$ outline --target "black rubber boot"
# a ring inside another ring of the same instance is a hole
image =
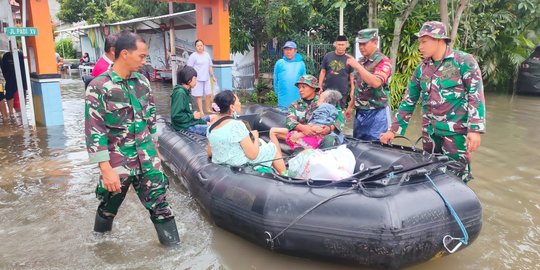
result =
[[[114,217],[103,217],[98,213],[96,212],[95,222],[94,227],[94,231],[97,232],[103,233],[104,232],[110,231],[113,229],[112,228]]]
[[[174,218],[171,218],[162,223],[154,223],[155,228],[157,232],[159,240],[162,245],[170,247],[179,245],[180,241],[178,232],[176,224]]]

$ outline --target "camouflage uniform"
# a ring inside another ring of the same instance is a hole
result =
[[[119,175],[121,183],[121,192],[109,192],[103,187],[102,176],[95,193],[101,202],[98,208],[98,214],[104,217],[114,217],[132,183],[140,200],[149,211],[153,222],[160,223],[174,217],[165,196],[168,185],[168,180],[161,169],[161,162],[157,154],[157,141],[155,124],[156,120],[156,109],[148,80],[139,73],[133,72],[129,79],[123,80],[115,71],[107,71],[92,81],[86,91],[85,122],[86,145],[91,162],[98,162],[109,161],[112,168]]]
[[[288,111],[288,115],[285,124],[290,131],[294,130],[297,125],[302,124],[307,124],[312,117],[314,111],[318,108],[317,103],[319,99],[318,94],[311,100],[300,99],[290,105]],[[334,127],[339,129],[326,136],[321,146],[322,147],[328,146],[334,144],[334,140],[337,140],[340,144],[343,140],[343,137],[340,133],[345,124],[345,118],[343,114],[343,110],[339,107],[335,107],[338,111],[338,115],[334,124]],[[303,75],[295,85],[302,83],[317,89],[318,87],[318,81],[313,75]]]
[[[465,144],[467,133],[472,132],[485,133],[485,104],[482,78],[480,68],[472,55],[459,51],[455,51],[448,47],[445,55],[441,61],[434,62],[431,58],[423,60],[416,69],[403,99],[396,114],[396,119],[393,123],[391,130],[400,135],[404,134],[418,99],[422,97],[422,134],[424,151],[442,153],[461,163],[463,171],[461,175],[464,181],[470,180],[470,157]],[[418,35],[430,33],[437,38],[446,38],[444,27],[442,31],[438,22],[427,22],[422,28]]]
[[[391,64],[391,60],[377,49],[369,58],[364,58],[359,62],[366,70],[383,81],[379,88],[373,88],[363,81],[356,70],[354,74],[355,84],[355,93],[354,91],[356,112],[353,133],[353,137],[365,140],[378,140],[381,133],[386,132],[388,129],[390,118],[390,114],[388,106],[388,99],[389,91],[388,82],[392,72]],[[365,43],[371,40],[378,38],[378,30],[370,28],[359,31],[358,42]]]
[[[314,96],[316,97],[309,101],[303,99],[299,99],[299,100],[291,104],[289,107],[288,115],[286,119],[286,127],[290,130],[294,130],[297,125],[302,124],[307,124],[312,117],[313,113],[317,108],[317,103],[319,96]]]

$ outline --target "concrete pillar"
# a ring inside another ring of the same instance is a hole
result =
[[[188,0],[187,2],[196,3],[196,29],[198,39],[203,40],[206,46],[212,47],[213,55],[213,67],[220,90],[232,90],[232,67],[233,61],[230,60],[230,42],[229,19],[229,12],[228,1],[220,0]]]

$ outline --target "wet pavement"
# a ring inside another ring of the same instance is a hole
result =
[[[115,220],[112,232],[101,236],[92,232],[95,212],[98,202],[94,194],[98,171],[96,165],[88,162],[84,142],[84,94],[81,81],[75,77],[61,81],[65,126],[49,128],[39,127],[33,132],[14,123],[0,123],[0,240],[0,269],[96,269],[295,269],[363,269],[281,255],[256,246],[237,236],[217,228],[201,210],[176,178],[169,171],[171,186],[168,197],[175,213],[183,245],[176,249],[161,248],[147,212],[138,200],[134,192],[130,191]],[[540,261],[540,201],[537,194],[540,178],[540,168],[538,161],[540,98],[487,95],[488,133],[482,137],[482,146],[473,156],[473,171],[476,178],[468,185],[478,194],[484,210],[484,226],[478,239],[467,248],[453,255],[415,266],[409,269],[536,269]],[[169,97],[171,86],[157,81],[153,83],[159,114],[167,114],[169,110]],[[411,126],[409,137],[416,138],[419,134],[417,119]]]

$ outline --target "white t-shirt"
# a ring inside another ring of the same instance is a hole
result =
[[[213,64],[210,56],[207,52],[203,51],[202,55],[197,52],[192,53],[189,58],[187,64],[188,66],[192,66],[197,72],[197,81],[208,81],[210,77],[209,69],[211,64]]]

